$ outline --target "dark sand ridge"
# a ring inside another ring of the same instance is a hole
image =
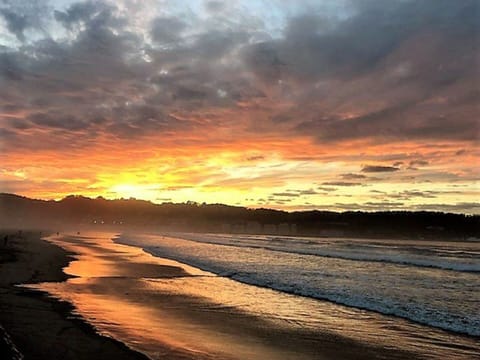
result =
[[[167,278],[192,279],[202,274],[187,274],[181,268],[167,265],[169,261],[151,256],[138,248],[114,243],[107,237],[99,235],[90,237],[66,236],[50,237],[49,240],[76,254],[77,261],[71,263],[65,272],[81,276],[62,284],[46,284],[43,288],[72,302],[84,313],[90,314],[93,320],[102,324],[103,331],[113,335],[155,358],[191,357],[197,359],[347,359],[415,359],[415,354],[379,347],[375,347],[327,332],[313,332],[276,327],[271,323],[236,309],[193,296],[179,295],[148,288],[145,279],[163,281]],[[150,346],[135,344],[134,339],[140,335]]]

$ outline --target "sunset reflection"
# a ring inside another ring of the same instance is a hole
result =
[[[448,336],[440,331],[432,329],[427,330],[416,324],[326,302],[280,293],[273,290],[246,285],[172,261],[154,257],[135,247],[113,243],[114,234],[92,234],[83,237],[67,236],[55,236],[48,239],[69,251],[77,251],[78,257],[64,270],[69,274],[76,276],[65,283],[47,283],[30,286],[47,291],[54,296],[72,302],[79,313],[90,322],[101,332],[124,341],[132,347],[148,354],[155,358],[159,358],[158,348],[167,349],[170,355],[183,353],[194,354],[200,358],[248,358],[254,355],[258,358],[285,359],[288,354],[293,358],[315,358],[315,346],[324,346],[325,336],[352,341],[366,341],[375,346],[418,350],[419,345],[426,352],[435,351],[435,347],[442,343],[448,344]],[[420,331],[425,335],[424,340],[420,342],[415,334]],[[309,337],[308,350],[304,348],[306,333]],[[276,337],[271,332],[282,334],[289,337]],[[266,337],[271,340],[266,342],[258,340]],[[282,343],[277,343],[277,338],[283,338]],[[465,339],[467,345],[472,345],[469,340]],[[457,353],[457,358],[463,357]]]

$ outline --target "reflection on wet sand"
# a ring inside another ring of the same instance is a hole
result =
[[[83,236],[54,236],[47,239],[78,255],[64,271],[74,277],[63,283],[46,283],[39,286],[53,295],[72,302],[80,313],[101,332],[116,338],[155,359],[166,355],[170,358],[229,359],[387,358],[444,357],[450,355],[467,359],[476,350],[472,339],[465,338],[465,349],[455,351],[448,347],[448,334],[401,320],[345,307],[242,284],[172,261],[154,257],[135,247],[117,244],[112,241],[114,234],[102,234]]]

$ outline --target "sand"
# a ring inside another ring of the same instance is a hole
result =
[[[68,303],[55,300],[41,293],[19,288],[14,284],[66,280],[67,276],[61,271],[71,260],[67,252],[58,247],[40,239],[40,232],[28,232],[16,237],[11,236],[6,247],[0,243],[0,324],[6,331],[0,331],[0,344],[1,358],[19,358],[12,348],[12,344],[27,359],[147,359],[147,357],[126,347],[124,344],[104,336],[98,335],[92,327],[79,318],[72,315],[72,306]],[[8,344],[5,337],[12,341]],[[4,231],[1,237],[3,241]]]

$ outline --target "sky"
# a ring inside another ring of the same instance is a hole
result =
[[[0,191],[44,199],[60,199],[72,193],[91,197],[147,199],[156,203],[189,201],[294,210],[432,210],[480,214],[479,164],[480,56],[480,3],[475,0],[296,0],[226,0],[111,0],[88,1],[42,0],[0,0]]]

